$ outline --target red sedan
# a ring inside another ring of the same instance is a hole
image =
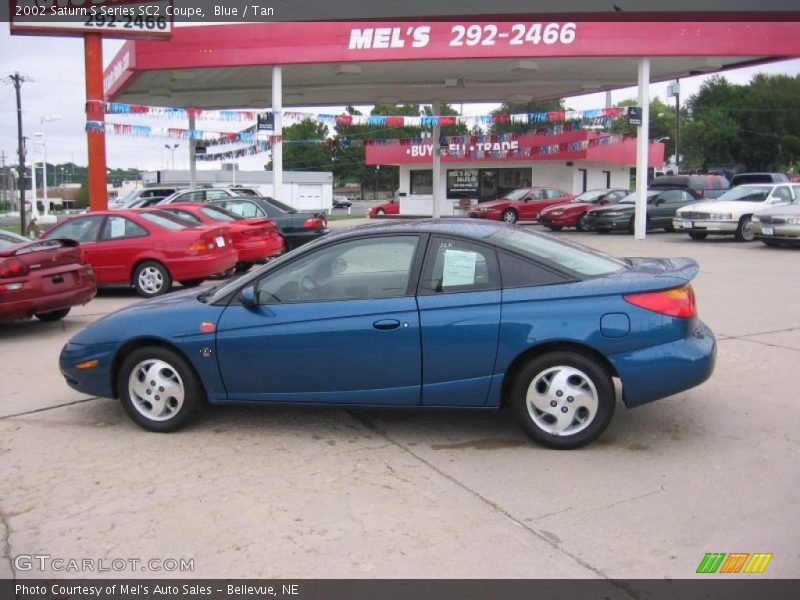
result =
[[[587,211],[592,208],[616,203],[629,194],[629,189],[605,189],[589,190],[575,197],[572,201],[547,208],[541,211],[539,217],[541,224],[552,230],[559,230],[565,227],[574,227],[579,231],[588,231],[590,227],[587,222],[586,215]]]
[[[369,208],[366,215],[369,218],[377,216],[390,215],[399,215],[399,203],[396,199],[392,199],[391,201],[374,206]]]
[[[141,296],[150,297],[168,292],[176,280],[185,286],[197,285],[210,276],[231,270],[238,260],[238,252],[234,249],[228,227],[194,227],[185,221],[159,211],[118,210],[114,211],[97,211],[73,217],[55,226],[44,234],[44,239],[67,238],[80,242],[85,260],[93,267],[99,285],[132,285]]]
[[[284,252],[286,248],[285,241],[278,231],[277,226],[274,222],[266,218],[244,218],[232,212],[218,206],[196,203],[165,204],[158,209],[182,217],[195,225],[218,226],[223,224],[229,228],[234,247],[238,253],[237,271],[242,272],[246,271],[257,262],[263,262]]]
[[[502,220],[511,224],[515,223],[519,220],[537,220],[541,210],[550,206],[571,201],[574,196],[562,190],[556,188],[534,187],[528,187],[515,190],[500,199],[481,203],[467,214],[471,217],[496,220]]]
[[[82,261],[77,242],[65,239],[40,240],[34,241],[5,232],[0,232],[0,322],[35,316],[42,321],[54,321],[64,318],[74,306],[88,303],[96,295],[96,285],[91,267]]]

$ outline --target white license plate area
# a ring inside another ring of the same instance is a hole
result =
[[[763,225],[762,230],[763,235],[767,235],[770,236],[774,235],[774,231],[773,227],[764,226]]]
[[[217,247],[221,248],[225,246],[225,240],[223,236],[216,236],[215,241]]]
[[[693,222],[689,220],[683,220],[682,223],[682,227],[685,229],[691,229],[693,226]]]

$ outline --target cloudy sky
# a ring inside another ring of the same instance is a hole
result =
[[[17,127],[14,89],[7,77],[17,71],[30,79],[22,86],[23,123],[24,135],[29,136],[44,130],[48,163],[59,163],[73,161],[77,164],[87,164],[85,133],[83,47],[83,39],[11,36],[6,22],[0,25],[0,75],[4,83],[0,87],[0,159],[5,152],[5,164],[16,163]],[[114,168],[130,167],[147,170],[171,166],[171,152],[164,149],[165,143],[174,141],[157,138],[145,140],[108,135],[107,142],[108,166]],[[762,66],[725,72],[725,76],[732,82],[745,83],[757,72],[800,74],[800,58]],[[591,94],[567,100],[570,108],[581,110],[603,107],[605,100],[604,94]],[[681,98],[694,94],[707,76],[682,79]],[[239,160],[240,169],[259,169],[269,160],[266,154]],[[175,151],[175,168],[188,168],[188,150],[185,143]],[[121,45],[122,41],[106,40],[104,44],[104,58],[109,61]],[[465,114],[487,114],[495,105],[464,105]],[[636,96],[635,87],[613,92],[612,102]],[[651,85],[651,95],[666,99],[666,84]],[[185,127],[185,123],[150,122],[151,125]],[[41,118],[59,114],[60,120],[41,124]],[[319,112],[340,112],[341,106],[329,109],[307,109]],[[219,165],[201,163],[197,168],[216,169]],[[37,160],[41,160],[41,150],[37,150]]]

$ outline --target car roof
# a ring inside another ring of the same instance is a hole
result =
[[[392,233],[406,234],[413,233],[426,233],[459,236],[479,240],[484,239],[501,229],[506,229],[510,226],[503,222],[490,220],[461,218],[447,218],[443,219],[421,219],[405,220],[397,222],[392,221],[366,224],[333,232],[324,237],[328,239],[342,238],[373,233],[387,234]]]

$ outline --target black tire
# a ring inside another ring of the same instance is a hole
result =
[[[52,322],[60,320],[67,316],[70,313],[71,309],[70,307],[62,309],[48,312],[40,313],[35,313],[36,318],[42,321],[47,322]]]
[[[588,223],[588,216],[585,212],[578,220],[576,225],[576,229],[581,232],[588,232],[591,228]]]
[[[547,225],[545,226],[552,231],[560,231],[564,228],[560,226],[555,226]]]
[[[248,271],[253,267],[254,263],[252,262],[238,262],[235,266],[235,273],[244,273]]]
[[[199,286],[205,280],[201,278],[201,279],[184,280],[179,282],[183,287],[185,287],[190,288]]]
[[[755,238],[752,226],[752,215],[744,215],[739,221],[734,236],[737,241],[744,242],[752,242]]]
[[[774,240],[772,240],[761,238],[760,241],[767,246],[772,247],[780,247],[781,245],[782,244]]]
[[[202,385],[192,369],[182,357],[174,351],[163,347],[154,346],[139,348],[130,353],[122,363],[117,374],[117,383],[120,399],[125,410],[134,422],[146,430],[163,433],[175,431],[185,426],[189,421],[206,404],[206,395]],[[183,393],[183,400],[177,403],[176,396],[171,396],[165,400],[160,416],[165,418],[150,418],[146,413],[159,411],[155,398],[160,402],[159,391],[169,393],[171,385],[159,386],[162,382],[179,383]],[[144,390],[141,396],[137,395],[134,380],[138,380],[140,389]],[[154,376],[155,385],[140,377],[144,375]],[[148,408],[150,394],[154,398]],[[169,408],[174,401],[175,407]],[[162,380],[156,381],[159,376]]]
[[[707,233],[703,232],[697,232],[692,231],[688,232],[689,237],[694,240],[701,240],[705,239],[708,235]]]
[[[675,228],[674,225],[670,225],[672,224],[668,225],[663,228],[665,232],[671,233],[675,232]]]
[[[172,286],[172,279],[168,270],[160,263],[156,261],[145,261],[136,266],[133,273],[132,282],[134,287],[139,295],[143,297],[148,298],[163,294],[169,292]]]
[[[506,209],[502,214],[501,219],[505,222],[509,224],[514,224],[518,221],[518,216],[517,212],[513,209]]]
[[[541,445],[555,449],[573,449],[589,444],[601,435],[612,419],[615,407],[615,393],[611,376],[603,365],[589,355],[574,351],[562,350],[548,353],[532,359],[516,374],[510,390],[511,405],[520,425],[527,435]],[[538,409],[534,404],[535,398],[547,403],[547,409],[552,408],[555,415]],[[562,428],[560,433],[546,430],[551,427],[555,429]],[[567,378],[562,382],[558,383],[559,375]],[[560,423],[557,415],[566,415]],[[531,403],[528,402],[529,388],[531,392]]]

